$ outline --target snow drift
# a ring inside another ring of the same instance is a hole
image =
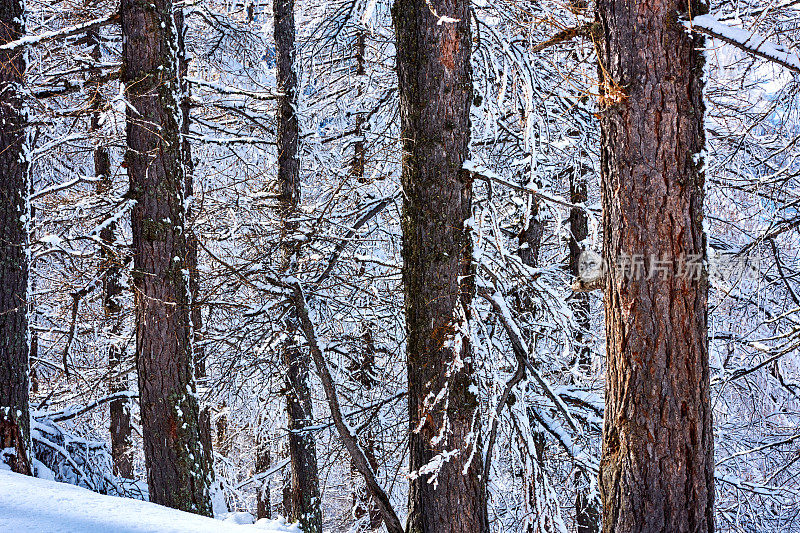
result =
[[[0,470],[0,531],[7,533],[245,533],[252,532],[301,533],[298,527],[279,520],[261,520],[254,524],[238,525],[244,513],[235,514],[225,521],[208,518],[133,499],[102,495],[77,486],[20,475],[6,470]]]

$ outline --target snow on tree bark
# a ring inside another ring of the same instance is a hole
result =
[[[123,37],[123,79],[127,101],[127,149],[125,160],[130,182],[130,196],[137,201],[132,212],[136,322],[136,353],[146,467],[151,502],[205,515],[212,513],[209,494],[210,460],[203,452],[192,364],[192,333],[189,303],[188,251],[185,224],[185,175],[182,162],[177,54],[177,35],[171,0],[124,0],[120,8]]]
[[[27,243],[27,231],[28,155],[26,149],[26,123],[21,90],[26,68],[25,54],[23,50],[2,51],[0,53],[0,450],[13,449],[13,455],[2,457],[15,472],[30,474],[30,434],[28,361],[29,353],[27,307],[28,272]],[[21,0],[0,0],[0,45],[22,38],[25,29],[23,20],[24,6]]]
[[[397,41],[397,59],[403,147],[403,275],[406,314],[411,478],[408,527],[410,533],[437,532],[488,532],[486,481],[482,476],[480,428],[468,323],[474,288],[474,271],[470,230],[466,222],[471,216],[472,189],[469,171],[461,170],[468,155],[472,93],[470,12],[468,1],[396,0],[392,11]]]
[[[194,162],[192,158],[192,152],[191,143],[189,139],[191,120],[190,112],[191,106],[191,99],[190,86],[187,80],[189,61],[187,54],[185,38],[187,30],[184,20],[184,8],[175,10],[175,20],[178,39],[178,72],[181,90],[180,106],[181,112],[181,137],[182,154],[185,176],[187,205],[186,209],[187,229],[187,264],[189,272],[189,287],[191,299],[191,317],[193,330],[195,375],[197,379],[203,379],[206,375],[205,349],[201,343],[202,339],[200,332],[202,328],[202,308],[198,303],[200,284],[198,265],[198,238],[192,226],[193,218],[192,208],[194,192]]]
[[[652,277],[632,275],[617,268],[607,270],[605,292],[607,351],[606,402],[600,482],[604,513],[603,530],[616,532],[712,531],[712,506],[714,497],[712,423],[709,387],[707,324],[707,282],[705,276],[682,275],[677,269]],[[651,266],[651,256],[677,264],[692,257],[704,258],[705,240],[703,229],[704,177],[699,156],[704,147],[702,37],[688,35],[678,18],[681,13],[699,14],[708,10],[702,1],[643,3],[631,0],[599,0],[597,39],[601,77],[600,105],[604,259],[610,266],[638,253]]]

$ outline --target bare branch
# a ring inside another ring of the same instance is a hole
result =
[[[593,23],[587,23],[581,26],[567,28],[559,32],[548,39],[536,45],[532,49],[533,52],[538,52],[550,47],[573,39],[577,37],[588,38],[591,34],[593,26]]]

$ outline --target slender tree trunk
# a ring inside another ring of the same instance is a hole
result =
[[[180,92],[179,102],[181,119],[180,123],[181,145],[181,156],[183,165],[185,184],[185,195],[186,261],[188,273],[190,315],[192,335],[192,363],[194,370],[194,379],[201,380],[206,377],[206,356],[202,341],[202,309],[199,303],[199,294],[200,284],[198,264],[198,237],[193,227],[192,210],[194,191],[194,162],[192,158],[191,142],[188,137],[190,130],[191,118],[190,114],[191,104],[190,86],[187,81],[189,60],[187,56],[185,38],[187,29],[184,20],[183,8],[178,8],[174,14],[178,47],[177,61]],[[206,453],[210,483],[216,478],[213,467],[213,452],[210,405],[200,406],[200,432],[201,444]]]
[[[194,192],[194,162],[192,156],[191,143],[188,137],[190,132],[191,118],[190,114],[191,104],[191,96],[190,87],[187,81],[189,60],[187,56],[185,39],[186,33],[183,9],[176,9],[175,18],[178,37],[178,74],[180,79],[181,93],[180,107],[181,115],[182,154],[186,185],[185,194],[187,200],[193,200]],[[200,285],[198,265],[198,238],[193,227],[193,220],[192,201],[187,201],[187,264],[189,272],[189,285],[191,300],[191,316],[194,339],[194,359],[195,375],[198,380],[206,376],[205,350],[202,341],[202,308],[199,304],[199,291]]]
[[[283,349],[283,358],[286,369],[288,427],[289,433],[288,444],[291,472],[291,485],[285,501],[286,511],[291,520],[300,522],[301,528],[304,532],[317,533],[322,532],[322,516],[315,442],[313,436],[307,428],[313,424],[311,396],[307,381],[309,372],[309,355],[296,346],[287,345]]]
[[[375,347],[370,324],[365,324],[366,329],[362,337],[362,352],[357,355],[361,358],[354,361],[348,368],[353,380],[365,393],[370,391],[378,384],[374,376],[376,372],[375,361]],[[351,474],[354,480],[353,501],[353,514],[356,521],[368,514],[367,528],[371,531],[379,528],[382,522],[382,518],[378,504],[369,492],[368,487],[356,485],[362,478],[354,463],[351,467]],[[367,429],[360,443],[370,467],[373,471],[377,472],[378,466],[375,449],[376,445],[374,435],[371,429]]]
[[[590,325],[590,296],[588,292],[576,292],[569,303],[577,326],[573,340],[575,364],[581,372],[588,373],[591,369],[591,350],[586,343]],[[600,516],[596,500],[583,488],[589,481],[585,472],[578,471],[575,475],[575,481],[578,488],[575,505],[577,533],[600,533]],[[569,253],[568,269],[573,278],[577,278],[579,271],[579,259],[583,250],[582,243],[588,236],[588,218],[584,209],[572,208],[569,215],[570,237],[568,241]],[[570,202],[574,204],[586,204],[588,197],[586,174],[587,170],[580,160],[576,167],[569,169],[570,195]]]
[[[355,132],[354,155],[352,166],[352,172],[359,182],[365,182],[364,176],[366,157],[366,152],[364,136],[364,122],[365,116],[361,109],[355,116]],[[365,79],[366,69],[365,53],[366,49],[366,30],[362,28],[358,29],[356,39],[356,75],[358,79],[357,97],[362,98]]]
[[[544,478],[546,437],[544,431],[539,428],[532,431],[531,440],[534,446],[534,453],[529,456],[532,462],[529,468],[524,468],[523,472],[527,502],[531,509],[535,510],[543,508],[537,500],[544,491]],[[518,236],[519,247],[518,254],[523,264],[536,269],[540,263],[540,253],[544,229],[544,224],[540,217],[540,207],[538,199],[533,198],[528,218],[523,229]],[[534,302],[526,292],[516,297],[516,307],[522,313],[531,313],[536,314],[537,310]],[[536,516],[527,526],[527,533],[549,531],[549,523],[540,516]],[[535,421],[534,416],[529,412],[529,420]],[[528,446],[530,442],[521,442],[521,446]],[[541,183],[536,183],[537,187],[541,187]],[[533,362],[538,367],[539,362]]]
[[[540,206],[537,198],[532,198],[527,220],[525,220],[523,229],[517,237],[519,245],[517,253],[522,263],[532,268],[537,268],[540,263],[540,253],[544,229],[544,224],[540,217]],[[537,505],[537,495],[541,494],[543,481],[542,474],[545,468],[544,455],[546,440],[544,432],[540,429],[533,429],[532,434],[532,442],[534,446],[534,453],[530,455],[530,459],[535,463],[523,469],[522,473],[527,504],[534,510],[541,508]],[[516,294],[515,303],[517,310],[521,313],[536,313],[536,308],[533,299],[524,291],[522,294]],[[543,530],[537,517],[529,522],[526,531],[530,533]],[[521,446],[528,446],[529,442],[521,441]],[[535,421],[534,417],[529,412],[529,420]],[[537,187],[541,187],[541,183],[536,183]]]
[[[27,310],[28,267],[26,250],[28,205],[26,201],[29,165],[25,149],[27,121],[23,109],[21,86],[24,80],[26,66],[24,49],[10,52],[0,51],[0,451],[0,461],[7,462],[14,472],[31,474],[28,363],[29,352]],[[0,45],[23,37],[24,32],[24,9],[22,0],[0,0]]]
[[[258,473],[267,471],[271,465],[271,440],[264,430],[263,426],[265,421],[260,416],[256,430],[256,449],[255,472]],[[270,479],[266,477],[257,489],[256,499],[257,505],[257,519],[272,517],[270,485]]]
[[[483,470],[472,351],[468,333],[470,306],[474,291],[474,270],[470,229],[464,222],[472,216],[470,174],[462,169],[468,154],[470,134],[470,107],[472,98],[470,13],[468,0],[396,0],[392,11],[397,39],[397,61],[403,146],[402,184],[404,193],[403,226],[403,274],[407,331],[407,367],[409,384],[410,456],[409,533],[488,532],[486,480],[481,478]],[[445,389],[448,400],[444,401],[439,393]]]
[[[228,413],[226,402],[223,400],[220,411],[215,423],[216,434],[216,442],[215,447],[222,456],[227,456],[230,451],[230,439],[228,433],[228,418],[227,411]]]
[[[182,163],[180,124],[178,67],[176,54],[178,42],[171,0],[123,0],[120,9],[123,38],[123,79],[127,101],[131,104],[127,111],[127,151],[124,159],[130,182],[130,196],[137,201],[132,213],[136,323],[136,351],[145,457],[151,501],[182,510],[208,515],[212,513],[209,493],[210,459],[203,450],[192,364],[192,337],[185,223],[185,175]]]
[[[121,280],[122,261],[115,250],[116,223],[111,221],[100,231],[103,277],[103,308],[112,338],[108,345],[109,390],[111,394],[128,390],[128,377],[121,368],[125,353],[115,341],[122,331],[122,312],[121,297],[124,289]],[[129,479],[133,477],[133,453],[132,426],[129,399],[118,399],[110,403],[110,422],[111,452],[114,471],[116,475]],[[108,148],[99,143],[93,152],[95,175],[100,180],[97,189],[99,195],[109,194],[112,189],[111,166]],[[107,103],[102,94],[101,84],[91,89],[89,105],[92,112],[90,131],[97,132],[100,128],[101,115]],[[89,41],[93,43],[92,58],[96,61],[102,59],[99,30],[95,29],[88,32]]]
[[[528,218],[523,229],[517,237],[519,245],[517,254],[525,265],[535,268],[539,266],[539,255],[544,229],[544,225],[539,216],[539,204],[538,199],[533,198]],[[519,302],[520,306],[526,307],[529,311],[531,306],[530,302]]]
[[[701,267],[705,249],[703,226],[704,178],[700,153],[704,146],[702,36],[689,36],[677,17],[707,13],[707,4],[699,0],[646,3],[633,0],[597,0],[598,48],[602,79],[600,107],[604,245],[604,258],[611,267],[606,277],[605,296],[607,346],[606,401],[600,481],[604,512],[603,530],[609,532],[708,532],[713,530],[713,444],[709,381],[707,330],[707,278]]]
[[[286,323],[288,339],[282,348],[284,364],[286,368],[288,429],[289,433],[289,453],[291,465],[291,485],[287,511],[290,518],[299,521],[304,533],[322,533],[322,516],[315,442],[306,428],[313,423],[312,404],[308,381],[310,358],[308,353],[297,346],[297,324],[296,313],[290,311]],[[298,251],[298,244],[290,240],[294,227],[291,221],[298,207],[300,198],[300,185],[298,149],[299,135],[298,117],[295,111],[297,100],[297,76],[295,70],[296,49],[295,38],[294,0],[275,0],[273,8],[274,14],[274,31],[277,60],[277,86],[280,95],[277,102],[277,130],[279,207],[283,219],[282,252],[282,270],[290,274],[295,270]]]
[[[355,380],[366,393],[376,385],[374,377],[375,371],[375,352],[371,329],[372,324],[366,324],[366,329],[363,336],[363,357],[350,370],[354,375]],[[369,514],[368,529],[374,530],[380,527],[382,520],[379,508],[365,487],[356,486],[353,491],[353,514],[357,521],[366,514]],[[364,136],[364,127],[365,114],[360,110],[355,116],[355,133],[354,154],[352,164],[352,174],[360,182],[365,182],[366,146]],[[357,97],[363,97],[366,72],[366,43],[367,31],[363,28],[358,28],[356,38],[356,47],[355,51],[357,84]],[[375,442],[371,432],[367,430],[367,436],[363,439],[362,447],[372,469],[376,472],[378,467],[375,451]],[[356,483],[360,480],[361,476],[353,464],[351,473]]]

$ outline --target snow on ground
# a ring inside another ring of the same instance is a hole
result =
[[[301,533],[298,527],[278,521],[260,520],[255,524],[241,525],[243,513],[232,513],[227,521],[222,521],[204,517],[137,500],[102,495],[76,486],[16,474],[6,470],[0,470],[0,532],[7,533],[255,533],[263,532],[284,533]]]

